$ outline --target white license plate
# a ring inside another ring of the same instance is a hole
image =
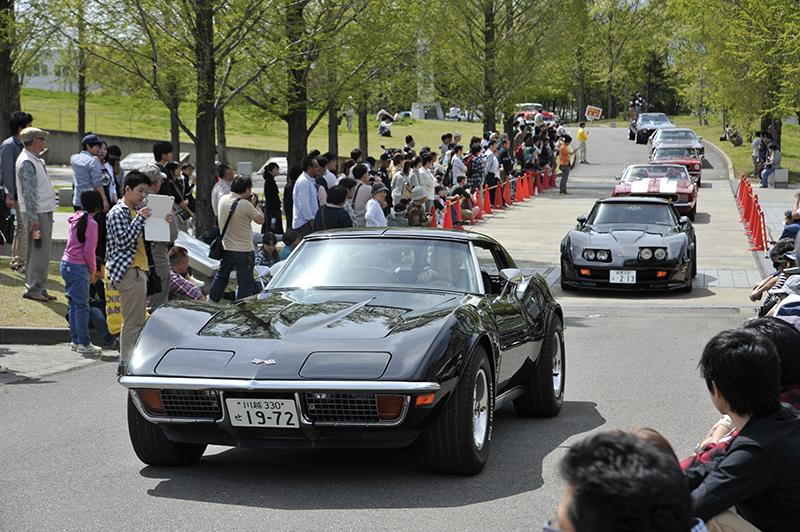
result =
[[[247,399],[227,398],[226,402],[232,426],[258,427],[281,428],[298,428],[299,424],[296,404],[294,400],[268,399]]]
[[[623,270],[610,270],[609,275],[609,279],[610,283],[629,284],[636,284],[636,270],[629,271]]]

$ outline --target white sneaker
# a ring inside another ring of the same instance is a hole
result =
[[[73,351],[77,351],[79,346],[79,344],[72,342],[68,345],[70,345],[70,349]]]
[[[76,351],[81,354],[98,354],[102,352],[102,348],[94,345],[90,343],[91,344],[85,345],[76,344]]]

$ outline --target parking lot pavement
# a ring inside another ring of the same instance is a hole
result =
[[[68,344],[41,345],[1,344],[0,349],[0,366],[8,369],[0,374],[0,386],[22,381],[42,381],[51,375],[97,363],[118,363],[117,353],[113,351],[105,351],[99,356],[82,355],[71,350]]]

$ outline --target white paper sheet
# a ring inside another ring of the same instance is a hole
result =
[[[170,239],[170,229],[169,224],[165,218],[167,214],[171,212],[174,200],[172,196],[166,196],[151,194],[147,197],[147,205],[152,211],[152,215],[147,220],[145,224],[145,240],[152,241],[168,242]]]

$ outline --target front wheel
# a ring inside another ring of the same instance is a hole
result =
[[[493,377],[488,357],[483,347],[477,346],[469,360],[463,374],[447,404],[423,435],[423,443],[426,457],[430,467],[440,473],[464,475],[474,475],[482,471],[488,458],[493,422],[493,413],[495,401]]]
[[[565,385],[565,356],[563,326],[560,319],[557,315],[553,315],[539,357],[535,370],[525,384],[525,394],[514,400],[514,407],[519,415],[527,417],[554,417],[559,413],[563,405]]]
[[[204,444],[189,444],[173,442],[166,437],[159,426],[146,420],[137,409],[129,392],[128,399],[128,423],[130,438],[136,455],[143,463],[153,466],[184,466],[193,464],[199,461],[208,446]]]
[[[635,140],[635,136],[632,130],[629,129],[629,140]]]
[[[578,289],[571,285],[567,284],[566,279],[566,270],[562,263],[561,270],[560,284],[562,291],[573,291]]]

